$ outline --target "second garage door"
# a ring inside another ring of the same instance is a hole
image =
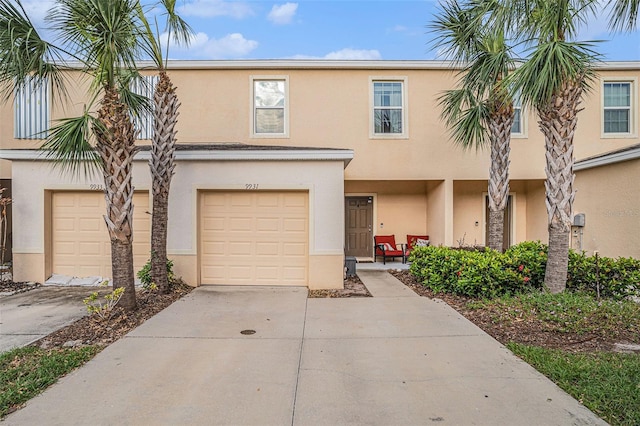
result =
[[[207,191],[200,194],[200,280],[202,284],[263,285],[308,285],[308,192],[257,192],[249,191],[235,192]]]
[[[94,276],[111,277],[111,259],[110,240],[103,216],[106,212],[104,194],[94,191],[61,191],[52,193],[52,273],[81,277]],[[150,228],[149,201],[148,192],[135,192],[134,197],[134,248],[134,272],[138,271],[148,260],[150,253]]]

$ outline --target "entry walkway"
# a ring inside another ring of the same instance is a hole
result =
[[[5,420],[6,425],[73,425],[96,424],[162,425],[189,424],[252,425],[422,425],[426,424],[479,425],[601,425],[605,423],[444,303],[414,295],[392,276],[382,271],[359,271],[374,298],[308,299],[306,288],[224,287],[200,287],[109,347],[82,368],[68,376]]]

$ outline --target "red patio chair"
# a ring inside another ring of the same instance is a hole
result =
[[[405,256],[408,258],[411,251],[414,247],[421,246],[426,246],[430,245],[430,240],[428,235],[411,235],[407,234],[407,243]]]
[[[394,235],[380,235],[374,236],[375,246],[375,259],[379,256],[383,256],[383,264],[386,264],[386,259],[391,258],[402,257],[402,263],[405,263],[405,251],[403,246],[401,243],[400,245],[396,244]]]

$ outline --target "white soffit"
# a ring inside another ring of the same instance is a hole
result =
[[[640,158],[640,146],[618,152],[614,152],[593,157],[578,161],[574,165],[574,171],[578,171],[592,168],[621,162]]]

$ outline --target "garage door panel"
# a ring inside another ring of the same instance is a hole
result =
[[[251,207],[253,203],[254,198],[252,193],[234,193],[230,195],[230,206],[235,207]]]
[[[91,256],[100,256],[106,253],[103,250],[103,245],[99,242],[78,242],[78,250],[82,257]]]
[[[108,232],[103,218],[89,218],[86,217],[78,219],[79,232],[94,232],[98,233],[103,232],[107,233]]]
[[[271,207],[279,207],[279,199],[277,194],[267,193],[262,193],[257,195],[257,203],[258,207],[264,208]]]
[[[253,232],[254,228],[253,224],[255,220],[252,218],[230,218],[228,228],[230,231],[243,232]]]
[[[77,252],[76,251],[75,244],[74,242],[55,242],[53,248],[53,249],[59,253],[72,255]]]
[[[220,192],[212,191],[200,193],[200,258],[201,284],[281,285],[308,285],[308,194],[303,192]],[[219,227],[215,228],[211,226],[212,220],[216,220]],[[224,199],[224,205],[219,204]]]
[[[306,252],[306,246],[301,243],[285,243],[282,245],[283,249],[282,251],[285,256],[294,256],[305,257],[307,253]]]
[[[295,218],[285,218],[283,221],[283,232],[305,232],[307,225],[306,221],[301,219]]]
[[[111,248],[110,239],[103,216],[106,212],[104,195],[98,192],[68,191],[61,191],[52,193],[52,226],[51,230],[52,246],[51,260],[53,273],[80,277],[91,276],[111,277]],[[138,271],[148,261],[150,250],[150,228],[151,224],[150,215],[145,212],[149,210],[149,197],[147,192],[135,192],[134,197],[134,241],[133,245],[134,263],[134,270]]]
[[[224,218],[221,218],[213,217],[211,218],[206,218],[203,222],[203,230],[213,230],[217,231],[224,230],[225,228],[225,222]]]
[[[270,231],[277,232],[280,230],[280,218],[266,218],[262,217],[256,219],[256,232],[266,232]]]

